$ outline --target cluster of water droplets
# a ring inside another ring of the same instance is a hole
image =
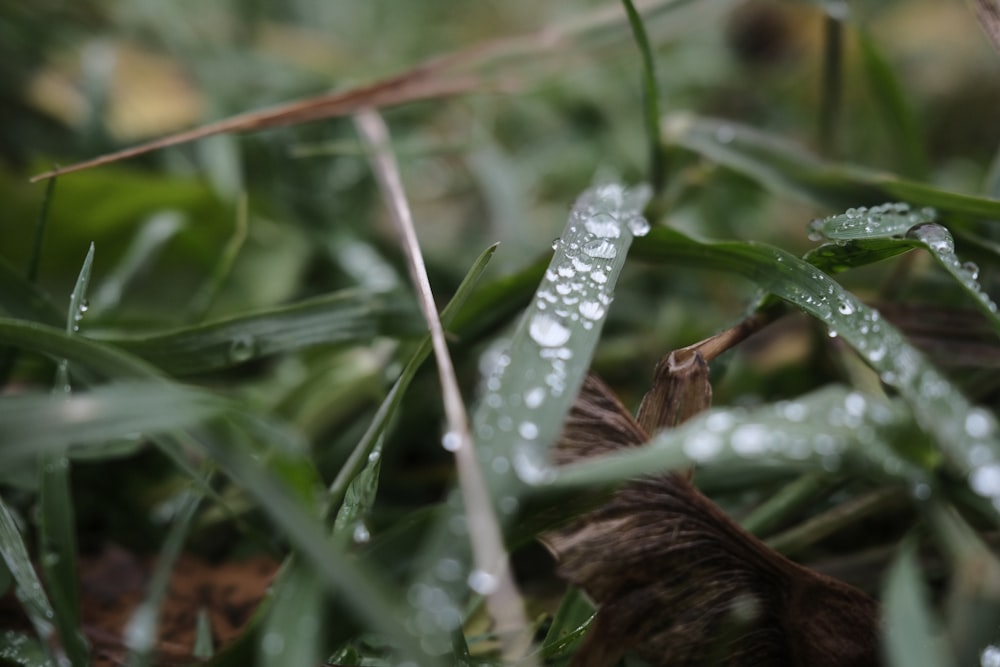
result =
[[[831,324],[831,335],[840,335],[860,353],[880,374],[882,380],[897,389],[912,407],[914,416],[923,429],[932,434],[953,463],[966,472],[971,489],[987,499],[1000,511],[1000,444],[996,418],[991,412],[974,406],[893,327],[882,320],[877,311],[861,303],[824,274],[818,277],[808,291],[799,284],[780,295],[805,306],[812,314]],[[867,209],[852,209],[840,215],[813,222],[810,226],[811,235],[818,240],[825,238],[837,241],[870,238],[910,238],[923,244],[976,300],[981,309],[992,318],[996,318],[997,306],[977,282],[979,270],[972,262],[963,263],[956,254],[954,240],[946,228],[933,222],[936,216],[935,210],[926,208],[915,211],[905,204],[895,203]]]
[[[915,227],[908,231],[907,236],[921,242],[935,257],[941,264],[965,289],[976,301],[978,306],[990,315],[995,316],[998,310],[997,305],[983,289],[978,281],[979,273],[979,268],[974,262],[962,262],[956,254],[954,241],[950,233],[945,227],[935,224],[923,224]]]
[[[842,214],[812,221],[809,226],[809,239],[816,241],[827,239],[840,242],[844,242],[857,239],[903,237],[912,227],[934,221],[937,215],[936,211],[929,207],[914,209],[905,203],[895,202],[872,207],[851,208]]]
[[[669,446],[671,441],[679,437],[685,456],[696,463],[707,464],[732,459],[795,462],[818,461],[824,469],[833,472],[840,469],[844,456],[860,442],[864,444],[863,452],[867,459],[877,459],[887,474],[900,474],[903,464],[900,459],[885,448],[873,447],[881,438],[879,432],[897,427],[906,417],[890,403],[860,393],[831,389],[794,401],[785,401],[752,410],[737,408],[714,410],[676,433],[666,432],[658,438],[663,440],[662,446]]]
[[[574,359],[574,339],[587,336],[596,338],[613,300],[612,287],[632,238],[648,233],[650,226],[640,212],[649,195],[646,188],[630,190],[618,185],[602,185],[587,192],[577,201],[561,237],[554,242],[555,253],[519,331],[507,349],[489,352],[484,366],[489,366],[482,406],[475,419],[475,438],[486,470],[500,476],[513,472],[523,482],[534,485],[550,482],[555,473],[547,462],[545,450],[559,427],[547,415],[567,410],[582,379],[587,361]],[[516,510],[516,497],[500,497],[500,512]],[[506,372],[515,357],[519,360],[517,378]],[[559,401],[564,409],[553,409],[553,401]]]

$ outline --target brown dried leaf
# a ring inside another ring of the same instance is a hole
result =
[[[861,591],[793,563],[738,526],[680,474],[652,476],[626,484],[609,502],[564,528],[547,534],[544,540],[559,563],[559,574],[586,592],[600,606],[595,622],[573,662],[576,667],[610,666],[628,650],[655,666],[692,667],[713,664],[736,666],[866,667],[878,664],[878,603]],[[641,444],[648,438],[606,386],[595,378],[588,378],[570,415],[556,453],[556,461],[566,463]]]
[[[671,353],[658,364],[654,373],[653,386],[643,399],[638,412],[637,421],[646,432],[651,433],[667,428],[671,428],[710,407],[712,394],[708,366],[702,354],[696,351],[679,350]]]

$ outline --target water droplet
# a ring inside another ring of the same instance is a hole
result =
[[[524,442],[515,447],[513,463],[516,474],[522,481],[530,485],[541,485],[551,483],[556,478],[556,472],[544,459],[534,447]]]
[[[966,416],[964,427],[966,432],[970,437],[977,438],[984,438],[989,436],[993,429],[992,417],[984,410],[980,408],[972,408]]]
[[[614,244],[604,239],[591,241],[584,245],[583,250],[589,256],[602,259],[611,259],[615,258],[617,254],[617,250]]]
[[[236,337],[231,341],[228,353],[230,360],[235,363],[240,363],[245,362],[253,358],[256,353],[256,343],[253,337],[249,335],[241,335]]]
[[[369,530],[363,521],[359,521],[354,527],[352,536],[355,543],[364,544],[368,542],[371,536]]]
[[[683,449],[686,455],[694,461],[699,462],[709,461],[718,455],[723,450],[723,440],[718,436],[709,432],[699,432],[694,434],[685,441]]]
[[[593,265],[578,258],[574,257],[571,262],[575,270],[576,270],[582,273],[587,272],[591,270]]]
[[[838,306],[838,310],[841,314],[846,315],[852,315],[855,311],[855,307],[849,301],[845,300],[840,302]]]
[[[527,440],[534,440],[538,435],[538,428],[535,423],[528,421],[523,421],[518,428],[518,432],[521,437]]]
[[[758,424],[746,424],[738,427],[733,431],[731,438],[731,444],[734,451],[738,454],[745,456],[754,456],[763,454],[767,452],[769,447],[770,434],[768,429],[764,425]]]
[[[462,444],[462,439],[459,433],[455,431],[447,431],[442,438],[442,447],[446,450],[452,452],[458,451]]]
[[[992,463],[980,467],[974,470],[969,476],[969,483],[972,490],[981,495],[987,497],[993,497],[1000,496],[1000,464]]]
[[[650,229],[650,224],[647,219],[641,216],[635,216],[629,220],[627,224],[634,237],[642,237],[649,233]]]
[[[496,591],[499,583],[496,576],[487,572],[478,569],[469,574],[468,581],[468,585],[474,591],[482,595],[488,595]]]
[[[536,343],[544,347],[557,347],[562,345],[568,341],[572,332],[553,317],[544,313],[537,313],[532,317],[529,327],[529,335]]]
[[[619,238],[621,231],[618,221],[613,215],[606,213],[599,213],[585,222],[585,226],[590,233],[600,238]]]
[[[606,273],[600,270],[594,270],[590,275],[591,279],[598,284],[602,284],[606,283],[608,278]]]
[[[561,244],[561,238],[557,237],[552,242],[551,246],[553,250],[558,250],[558,249]]]
[[[595,301],[585,301],[579,304],[579,312],[581,316],[591,320],[598,320],[605,315],[605,308],[599,303]]]
[[[498,507],[503,514],[512,514],[516,512],[519,506],[519,502],[516,497],[510,496],[503,496],[498,502]]]
[[[525,392],[523,398],[525,406],[531,409],[534,409],[540,406],[545,398],[546,393],[544,387],[535,387]]]
[[[932,489],[927,483],[919,482],[913,486],[913,496],[918,500],[926,500],[930,498],[932,494]]]
[[[980,656],[980,667],[1000,667],[1000,648],[994,645],[988,645],[982,652]]]
[[[380,451],[372,451],[368,456],[368,463],[373,464],[378,461],[379,461],[380,457]]]
[[[973,280],[977,280],[979,276],[980,271],[979,267],[976,263],[969,261],[962,263],[962,268],[969,276]]]
[[[557,270],[558,275],[563,278],[573,278],[575,275],[575,269],[570,265],[565,264],[558,267]]]

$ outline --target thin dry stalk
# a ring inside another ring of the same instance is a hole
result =
[[[444,330],[439,318],[397,163],[391,149],[388,129],[380,114],[372,109],[365,109],[354,118],[360,133],[371,152],[371,162],[380,187],[387,201],[407,259],[407,263],[424,317],[428,324],[441,383],[449,435],[459,443],[455,452],[459,483],[464,500],[475,567],[480,571],[492,575],[497,583],[496,590],[487,597],[488,606],[504,645],[504,658],[510,660],[522,658],[526,645],[524,634],[528,627],[520,594],[513,579],[499,524],[475,453],[467,416],[446,342]]]

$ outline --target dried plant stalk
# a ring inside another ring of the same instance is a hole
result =
[[[877,602],[860,590],[792,562],[741,528],[679,473],[652,476],[631,482],[616,492],[609,502],[543,538],[558,561],[560,575],[586,592],[599,606],[598,616],[571,664],[577,667],[609,666],[630,650],[651,664],[673,667],[734,666],[868,667],[879,664]],[[566,424],[554,458],[562,465],[644,443],[649,437],[604,384],[592,376],[587,379]],[[685,396],[703,395],[707,376],[690,371],[697,358],[680,363],[682,381],[669,378],[670,357],[646,401],[658,396],[677,406],[678,402],[663,388],[671,386]],[[665,422],[692,414],[681,406],[677,412],[659,411],[656,421]]]

